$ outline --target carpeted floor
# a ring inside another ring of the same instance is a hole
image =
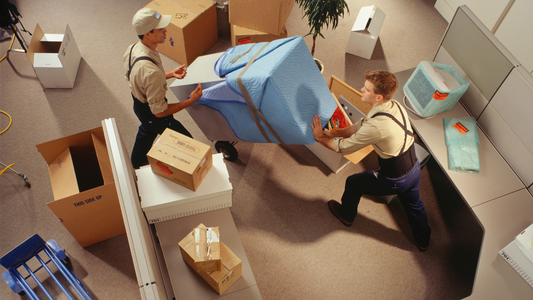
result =
[[[350,164],[336,175],[303,145],[256,144],[241,142],[236,145],[240,157],[227,165],[233,187],[232,214],[263,299],[462,299],[471,293],[482,234],[482,229],[435,161],[431,159],[422,171],[421,191],[433,233],[429,249],[424,253],[418,252],[401,205],[396,202],[386,205],[380,198],[364,197],[359,208],[360,213],[351,228],[345,227],[330,214],[325,203],[331,199],[340,199],[347,175],[377,167],[377,157],[374,152],[357,165]],[[0,135],[0,162],[7,164],[15,163],[14,169],[28,176],[32,188],[26,188],[22,179],[9,170],[0,176],[0,256],[35,233],[46,239],[54,238],[70,255],[74,272],[82,281],[94,299],[141,299],[126,236],[122,235],[85,248],[77,243],[46,206],[53,198],[46,163],[34,145],[100,126],[103,119],[114,117],[130,152],[139,123],[134,114],[127,82],[123,76],[122,56],[128,45],[137,41],[131,26],[131,19],[135,12],[147,4],[147,0],[89,1],[74,0],[26,1],[11,0],[22,14],[21,23],[31,32],[38,22],[45,33],[62,33],[69,24],[82,56],[74,89],[42,89],[25,54],[13,52],[0,65],[0,109],[14,118],[11,127]],[[333,74],[359,90],[363,84],[366,69],[384,69],[395,72],[415,67],[421,60],[431,60],[448,24],[434,8],[435,0],[348,0],[350,11],[335,30],[325,30],[325,39],[317,39],[315,56],[325,64],[324,80]],[[372,58],[368,60],[345,53],[349,32],[361,7],[375,4],[386,13],[386,18]],[[289,36],[306,35],[308,28],[296,4],[286,24]],[[198,140],[212,145],[185,110],[176,115]],[[0,281],[0,299],[30,299],[16,294]],[[220,37],[218,42],[208,53],[223,51],[232,46],[228,37]],[[168,69],[175,68],[179,63],[163,56],[163,62]],[[0,129],[7,127],[9,119],[0,113]],[[9,48],[9,40],[0,42],[0,54]],[[168,92],[169,102],[177,101],[174,95]],[[304,40],[311,47],[311,36]],[[20,48],[16,41],[13,48]]]

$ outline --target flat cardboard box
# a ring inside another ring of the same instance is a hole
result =
[[[240,45],[250,43],[270,42],[271,41],[282,38],[286,38],[288,36],[286,27],[284,27],[280,35],[275,35],[255,30],[236,25],[231,25],[231,36],[232,46]]]
[[[207,227],[201,223],[179,242],[180,249],[183,258],[197,273],[211,271],[221,271],[220,242],[219,227]]]
[[[225,52],[220,52],[212,54],[199,56],[194,61],[187,69],[187,76],[180,80],[176,80],[171,84],[169,88],[175,95],[179,101],[183,101],[187,99],[192,91],[201,83],[204,90],[219,83],[224,81],[224,78],[217,75],[214,70],[216,61]]]
[[[294,5],[294,0],[270,0],[266,1],[258,0],[231,0],[229,3],[229,20],[230,24],[235,25],[254,30],[271,34],[278,36],[282,34],[287,20]]]
[[[106,145],[102,127],[98,127],[87,131],[40,144],[36,146],[48,165],[48,170],[55,200],[46,204],[82,247],[88,246],[125,233],[125,229]]]
[[[211,168],[213,163],[211,146],[200,142],[167,128],[154,144],[148,153],[147,157],[153,172],[192,190],[195,192]]]
[[[374,50],[376,44],[385,18],[385,13],[376,6],[366,6],[361,9],[351,30],[346,52],[363,58],[370,59]]]
[[[32,65],[41,84],[46,88],[73,88],[75,83],[79,66],[81,60],[81,56],[73,35],[69,26],[67,25],[64,34],[45,34],[37,23],[26,54]]]
[[[226,164],[222,153],[213,154],[213,165],[207,174],[204,180],[197,190],[193,191],[153,173],[150,166],[146,166],[142,167],[136,171],[137,183],[142,209],[149,223],[153,224],[165,221],[229,207],[232,207],[232,187]]]
[[[144,6],[157,10],[161,15],[172,15],[171,23],[167,26],[166,41],[162,44],[158,45],[158,51],[163,54],[180,63],[187,66],[193,62],[195,58],[207,52],[218,40],[217,25],[217,16],[216,7],[212,0],[155,0]]]

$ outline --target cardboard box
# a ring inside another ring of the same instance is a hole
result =
[[[125,229],[106,145],[102,126],[94,129],[37,145],[38,150],[48,164],[48,169],[54,197],[54,201],[46,204],[58,219],[79,243],[83,247],[126,233]]]
[[[182,101],[187,99],[192,91],[198,86],[198,82],[202,84],[202,89],[204,90],[219,83],[224,81],[224,78],[219,77],[215,72],[215,64],[218,59],[224,52],[200,56],[194,60],[194,61],[187,69],[187,76],[180,80],[176,80],[169,86],[170,90],[174,93],[178,100]]]
[[[33,66],[39,80],[45,88],[73,88],[81,59],[81,55],[68,24],[64,34],[45,34],[37,23],[31,41],[26,53],[28,58]]]
[[[280,35],[275,35],[255,30],[243,27],[236,25],[231,25],[231,36],[232,46],[234,46],[249,43],[254,43],[267,42],[275,40],[281,38],[287,38],[287,30],[284,26]]]
[[[197,273],[211,271],[221,271],[220,242],[219,227],[207,227],[201,223],[195,228],[184,238],[179,243],[180,249],[183,258]]]
[[[180,244],[180,249],[182,253],[182,257],[187,264],[192,268],[220,295],[223,293],[242,276],[242,261],[221,241],[220,244],[221,270],[216,271],[198,272],[195,267],[195,265],[188,252],[184,251],[181,247],[181,241]]]
[[[201,185],[194,191],[170,181],[163,177],[153,173],[150,166],[146,166],[142,167],[136,171],[137,179],[137,184],[142,208],[146,217],[151,224],[215,210],[230,207],[232,206],[232,186],[229,179],[229,174],[222,153],[213,154],[213,165],[207,174]]]
[[[161,15],[172,15],[171,23],[167,26],[166,41],[162,44],[158,45],[158,51],[182,64],[188,65],[193,62],[195,58],[203,54],[213,46],[217,41],[217,15],[216,8],[212,0],[154,0],[145,7],[156,9]]]
[[[210,146],[190,138],[186,136],[167,128],[151,148],[147,155],[148,160],[154,173],[164,177],[190,189],[195,191],[206,176],[213,164],[212,155],[212,150]]]
[[[294,5],[294,0],[270,0],[266,1],[258,0],[231,0],[229,3],[229,20],[230,24],[258,31],[272,34],[278,36],[282,34],[287,20]]]
[[[370,59],[374,50],[376,44],[385,18],[384,12],[376,6],[366,6],[361,9],[352,28],[349,39],[346,52],[355,55],[368,59]]]

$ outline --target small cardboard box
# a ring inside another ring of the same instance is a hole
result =
[[[220,242],[221,269],[216,271],[198,272],[194,263],[194,262],[189,253],[182,248],[182,242],[180,242],[180,249],[182,253],[182,257],[186,263],[202,277],[220,296],[223,293],[242,276],[242,261],[222,242]],[[201,224],[198,226],[205,226]]]
[[[221,271],[220,242],[219,227],[207,227],[203,224],[200,224],[195,228],[184,238],[179,243],[179,244],[183,259],[198,273],[210,271]]]
[[[115,185],[102,127],[94,129],[40,144],[36,146],[48,165],[48,169],[54,197],[54,201],[46,203],[58,219],[79,243],[83,247],[126,233]]]
[[[220,295],[223,293],[234,283],[242,276],[242,262],[222,241],[220,244],[222,267],[220,271],[214,271],[202,272],[198,274]]]
[[[154,144],[147,155],[148,160],[154,173],[164,177],[190,189],[195,191],[203,180],[212,166],[213,162],[212,157],[212,150],[210,146],[190,138],[184,135],[167,128],[160,137]]]
[[[73,88],[81,59],[81,55],[68,24],[64,34],[45,34],[37,23],[31,41],[26,53],[28,58],[33,66],[39,80],[45,88]]]
[[[385,13],[376,6],[366,6],[361,9],[351,30],[346,52],[363,58],[370,59],[374,50],[376,44],[385,18]]]
[[[282,34],[287,20],[294,5],[294,0],[270,0],[266,1],[258,0],[231,0],[229,3],[229,20],[230,24],[235,25],[278,36]]]
[[[282,38],[287,38],[287,30],[285,26],[280,35],[275,35],[243,27],[236,25],[232,25],[231,30],[231,36],[232,46],[240,45],[248,43],[254,43],[267,42]]]
[[[172,15],[171,23],[167,26],[166,41],[162,44],[158,45],[158,51],[163,54],[182,64],[188,65],[193,62],[195,58],[203,54],[213,46],[218,41],[217,22],[217,15],[216,8],[212,0],[154,0],[145,6],[154,9],[163,15]]]

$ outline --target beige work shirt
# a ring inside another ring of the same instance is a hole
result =
[[[354,124],[356,133],[348,138],[334,140],[333,146],[335,151],[344,155],[352,153],[369,145],[372,145],[377,154],[384,159],[398,156],[404,143],[405,135],[405,131],[395,122],[387,116],[378,116],[372,118],[373,115],[379,112],[383,112],[388,113],[395,117],[399,122],[403,124],[403,119],[401,113],[403,113],[407,122],[406,126],[412,133],[412,129],[406,110],[394,100],[392,100],[375,107],[369,111],[366,119],[364,118]],[[411,146],[414,141],[413,137],[408,135],[406,144],[403,151],[405,151]]]
[[[140,60],[134,65],[131,71],[129,81],[130,89],[133,96],[143,103],[148,103],[151,110],[154,115],[162,112],[166,110],[168,105],[165,100],[166,92],[168,88],[165,74],[159,52],[153,50],[143,44],[140,41],[129,47],[124,55],[124,66],[126,71],[125,75],[126,79],[129,66],[137,58],[143,56],[147,56],[153,59],[157,64],[147,60]],[[131,53],[131,61],[130,58],[130,50],[132,46],[134,47]]]

